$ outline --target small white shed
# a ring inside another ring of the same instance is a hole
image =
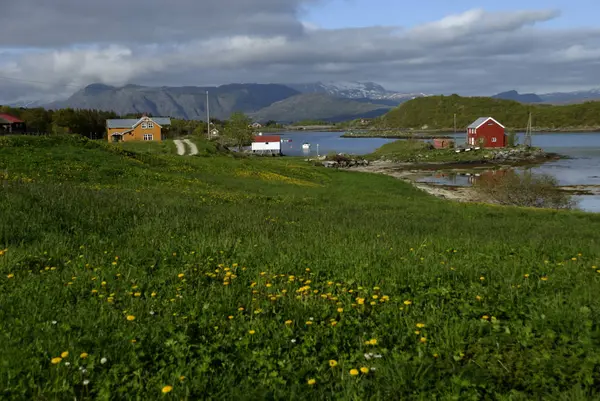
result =
[[[251,149],[253,153],[268,154],[281,154],[281,137],[276,135],[259,135],[254,137],[254,141],[252,143]]]

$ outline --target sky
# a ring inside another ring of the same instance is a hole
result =
[[[600,3],[596,0],[412,0],[52,0],[20,0],[3,3],[0,18],[0,102],[24,100],[51,100],[64,97],[89,84],[98,82],[118,86],[131,83],[155,86],[202,86],[232,83],[292,83],[350,81],[375,82],[390,90],[436,94],[489,95],[508,90],[542,93],[600,88],[600,28],[595,19],[600,13]]]

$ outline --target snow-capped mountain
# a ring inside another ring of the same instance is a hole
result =
[[[373,82],[339,81],[334,82],[320,82],[312,83],[284,84],[302,93],[323,93],[342,98],[357,99],[388,100],[392,100],[400,102],[420,97],[424,97],[429,95],[422,93],[404,93],[387,90],[380,85]]]
[[[540,94],[539,96],[544,102],[549,103],[554,103],[558,104],[563,103],[579,103],[587,101],[596,100],[600,100],[600,88],[593,88],[595,89],[577,91],[569,92],[560,92]]]

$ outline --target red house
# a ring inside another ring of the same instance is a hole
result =
[[[467,145],[470,146],[495,147],[505,147],[507,142],[505,131],[505,127],[497,121],[491,117],[480,117],[470,125],[467,128]]]
[[[7,133],[26,132],[26,127],[25,122],[11,115],[3,113],[0,113],[0,133]]]

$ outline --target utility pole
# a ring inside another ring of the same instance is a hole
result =
[[[209,102],[209,93],[207,89],[206,94],[206,102],[207,120],[207,138],[210,139],[210,121]]]

